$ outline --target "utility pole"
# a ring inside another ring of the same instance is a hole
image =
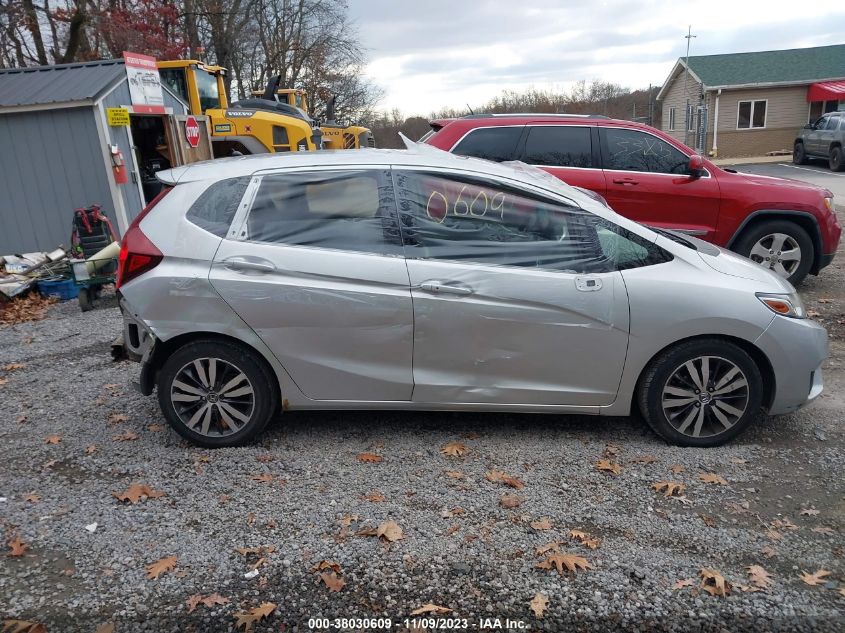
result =
[[[684,82],[684,89],[683,93],[686,101],[684,126],[684,144],[688,145],[688,140],[690,112],[690,101],[687,92],[687,82],[689,74],[689,55],[691,39],[697,37],[697,36],[691,34],[691,24],[688,27],[688,34],[684,37],[687,41],[686,50],[686,54]]]

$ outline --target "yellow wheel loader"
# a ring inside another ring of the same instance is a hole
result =
[[[300,109],[277,101],[271,96],[266,99],[249,99],[228,103],[224,82],[226,69],[193,60],[158,61],[159,71],[162,83],[187,103],[192,115],[206,115],[210,118],[212,146],[215,158],[241,154],[314,150],[321,148],[320,131],[314,129],[310,117]]]
[[[334,107],[336,97],[332,96],[327,101],[326,121],[319,124],[323,149],[357,149],[375,146],[373,134],[368,128],[356,125],[344,126],[336,122],[334,116]],[[279,77],[273,78],[265,91],[253,91],[252,95],[256,97],[260,96],[266,99],[274,99],[279,102],[299,109],[310,117],[306,90],[289,88],[278,88]]]

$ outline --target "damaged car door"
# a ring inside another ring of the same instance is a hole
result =
[[[469,403],[590,406],[608,405],[615,400],[626,355],[629,327],[628,299],[621,275],[603,248],[598,229],[601,220],[577,207],[487,177],[396,167],[393,173],[414,309],[413,401],[423,403]]]
[[[247,215],[233,236],[222,241],[210,271],[211,283],[229,305],[262,338],[303,393],[314,400],[409,401],[412,390],[411,360],[413,336],[413,315],[407,270],[403,259],[390,174],[386,168],[355,169],[291,171],[258,175],[252,189],[254,197]]]

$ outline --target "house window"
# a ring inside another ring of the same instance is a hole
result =
[[[692,105],[687,105],[687,115],[686,119],[687,121],[687,131],[692,133],[695,129],[695,107]]]
[[[676,107],[669,107],[669,118],[668,131],[675,131],[676,111]]]
[[[748,129],[765,128],[766,124],[767,100],[759,100],[755,101],[739,101],[738,106],[737,129]]]
[[[839,108],[839,102],[835,100],[831,100],[827,101],[814,101],[810,103],[808,123],[813,123],[825,113],[837,111]]]

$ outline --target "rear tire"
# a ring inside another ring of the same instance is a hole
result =
[[[795,142],[793,150],[793,163],[797,165],[803,165],[807,164],[808,160],[805,151],[804,147],[803,142],[799,141]]]
[[[797,287],[809,272],[813,264],[815,255],[813,242],[806,230],[794,221],[786,220],[765,220],[746,229],[732,248],[737,253],[751,259],[763,267],[771,269],[787,279],[792,285]],[[783,270],[771,267],[772,260],[767,261],[765,257],[774,258],[784,258],[779,262]],[[784,247],[779,255],[777,249],[770,253],[769,247],[779,243]],[[799,260],[787,260],[791,253],[795,253],[797,249]]]
[[[160,407],[170,426],[184,438],[200,446],[212,448],[244,445],[257,437],[279,409],[279,396],[275,377],[255,352],[229,342],[214,340],[201,340],[184,345],[169,356],[159,370],[156,382]]]
[[[838,146],[831,149],[829,160],[829,166],[832,172],[842,172],[845,168],[845,156],[842,147]]]
[[[761,373],[752,358],[740,347],[726,340],[713,338],[694,340],[678,344],[664,351],[649,364],[640,381],[637,396],[641,412],[654,432],[670,443],[682,446],[705,447],[718,446],[738,436],[757,418],[762,404],[763,388]]]

